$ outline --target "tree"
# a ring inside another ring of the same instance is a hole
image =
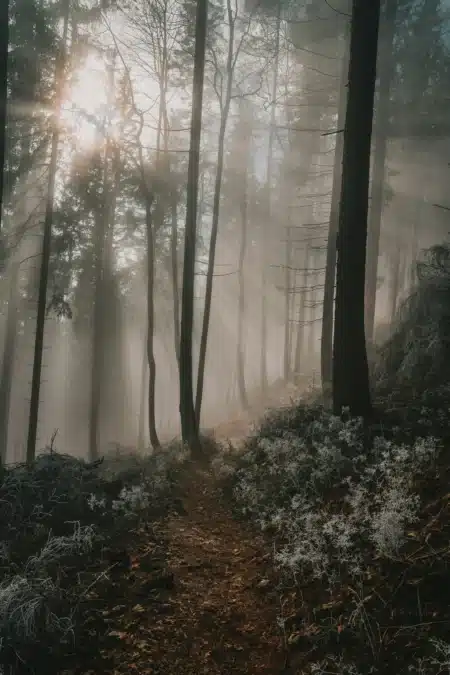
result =
[[[238,281],[239,285],[238,298],[238,315],[236,352],[237,378],[240,402],[244,410],[248,410],[249,404],[245,377],[244,336],[244,327],[246,292],[245,285],[245,260],[247,252],[248,234],[249,168],[251,153],[251,116],[248,103],[241,99],[239,111],[240,114],[236,132],[236,141],[240,148],[236,148],[237,160],[235,169],[238,177],[239,202],[241,233],[238,264]]]
[[[46,117],[35,115],[36,106],[42,107],[53,88],[48,81],[54,82],[54,73],[49,74],[49,65],[53,63],[56,39],[53,27],[57,12],[41,3],[18,0],[3,3],[1,11],[6,13],[0,20],[1,44],[3,59],[1,69],[7,80],[0,80],[6,88],[2,89],[0,110],[7,127],[7,143],[1,146],[1,139],[6,140],[0,134],[0,152],[2,171],[0,178],[0,210],[1,214],[0,267],[8,260],[8,300],[2,363],[0,374],[0,460],[6,458],[10,412],[10,405],[18,325],[19,280],[21,246],[27,231],[38,217],[34,208],[30,214],[31,199],[27,177],[36,161],[45,162],[49,135]],[[9,23],[5,18],[9,9]],[[41,204],[41,194],[38,199]]]
[[[345,43],[341,75],[338,107],[336,140],[334,156],[333,179],[325,272],[322,320],[321,351],[321,370],[322,390],[326,398],[330,397],[332,388],[333,332],[337,250],[337,238],[339,223],[339,202],[342,184],[343,135],[347,98],[347,82],[349,62],[349,45]],[[344,42],[348,42],[347,35]]]
[[[273,162],[274,143],[275,137],[276,106],[278,86],[281,19],[282,1],[278,1],[276,18],[275,51],[275,56],[272,81],[271,104],[271,113],[267,159],[267,172],[266,179],[267,201],[267,217],[270,223],[272,206],[272,184]],[[268,385],[267,366],[267,269],[268,262],[267,239],[267,234],[263,232],[262,275],[261,308],[261,344],[260,365],[261,389],[264,394],[267,390]]]
[[[112,58],[112,63],[108,64],[108,110],[103,126],[104,143],[103,172],[101,191],[96,211],[94,235],[94,296],[91,367],[91,399],[89,425],[89,455],[92,462],[98,458],[99,433],[99,417],[101,398],[101,388],[104,363],[105,340],[106,334],[106,293],[107,283],[112,277],[112,254],[113,232],[117,194],[119,187],[121,166],[119,150],[111,138],[111,122],[110,117],[112,108],[114,92],[114,54]]]
[[[180,336],[180,361],[179,365],[180,385],[180,415],[183,441],[188,444],[193,452],[199,450],[198,422],[196,418],[194,405],[192,347],[193,333],[195,264],[197,229],[197,213],[199,178],[200,149],[202,122],[203,95],[208,9],[208,0],[197,0],[193,85],[189,160],[187,183],[187,195],[182,293]]]
[[[231,0],[227,0],[226,6],[227,20],[227,49],[225,69],[225,75],[222,74],[216,58],[214,60],[214,81],[220,81],[222,85],[215,85],[220,111],[220,126],[218,139],[217,164],[214,187],[212,220],[207,272],[206,278],[205,301],[201,334],[195,408],[197,424],[200,425],[201,408],[203,394],[208,338],[211,310],[216,250],[220,218],[220,213],[226,133],[233,92],[233,86],[237,61],[250,26],[251,17],[247,18],[246,25],[240,39],[236,41],[238,10],[233,11]]]
[[[370,159],[380,13],[380,1],[353,0],[349,67],[348,94],[344,139],[341,199],[339,213],[338,248],[333,364],[333,407],[335,414],[341,414],[343,408],[348,408],[351,415],[368,417],[372,411],[364,320],[365,275]]]
[[[35,342],[31,391],[29,423],[27,445],[26,460],[30,463],[34,460],[36,448],[40,393],[45,321],[47,308],[47,293],[53,217],[53,213],[59,142],[60,137],[59,118],[64,79],[70,7],[69,0],[65,0],[63,7],[63,33],[55,71],[55,86],[56,94],[50,157],[48,190],[43,228],[42,254],[39,283]]]

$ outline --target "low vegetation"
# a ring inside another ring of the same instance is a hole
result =
[[[102,461],[91,463],[49,451],[39,456],[31,466],[19,465],[2,469],[0,480],[0,529],[2,536],[0,551],[0,672],[5,673],[59,673],[82,667],[84,655],[91,663],[93,654],[97,653],[99,662],[108,656],[101,653],[98,637],[110,634],[109,615],[112,594],[117,605],[120,599],[119,580],[127,581],[124,572],[133,569],[132,553],[142,540],[147,547],[159,537],[151,525],[178,505],[173,495],[176,468],[186,459],[181,449],[175,446],[162,455],[155,455],[145,459],[130,451],[116,449]],[[117,638],[111,632],[110,642]]]
[[[375,427],[365,428],[361,420],[337,418],[320,405],[301,405],[270,412],[237,458],[227,453],[215,458],[213,467],[233,501],[237,514],[250,520],[267,534],[267,545],[279,574],[280,622],[294,672],[358,674],[393,672],[437,675],[449,668],[447,573],[449,558],[449,454],[440,430],[448,424],[448,397],[435,397],[430,408],[430,393],[415,402],[414,411],[420,413],[411,420],[411,411],[396,410],[395,425],[390,414]]]

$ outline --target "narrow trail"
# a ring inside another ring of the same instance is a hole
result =
[[[159,619],[157,627],[159,638],[156,653],[152,653],[154,673],[160,675],[226,675],[249,674],[279,675],[284,672],[284,657],[281,638],[276,622],[278,607],[277,595],[271,579],[271,564],[262,540],[235,520],[222,503],[209,472],[196,466],[187,472],[182,481],[183,503],[186,514],[172,516],[168,523],[169,554],[167,563],[174,579],[174,586],[170,597],[171,612]]]

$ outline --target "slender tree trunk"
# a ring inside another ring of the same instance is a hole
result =
[[[104,347],[106,316],[105,302],[109,299],[107,292],[107,279],[111,279],[112,271],[112,255],[114,219],[115,208],[120,177],[120,155],[117,157],[118,149],[114,150],[110,136],[109,119],[105,119],[105,131],[106,139],[105,144],[102,186],[101,207],[95,226],[94,253],[94,298],[92,344],[91,396],[89,426],[89,456],[91,461],[95,461],[98,457],[100,412],[102,383],[104,368]],[[109,79],[108,96],[111,104],[114,90],[114,66],[110,65],[108,69]],[[111,186],[109,175],[111,156],[112,155],[113,178]]]
[[[290,238],[291,230],[289,224],[286,229],[285,267],[285,278],[284,282],[285,286],[285,314],[284,337],[284,378],[285,382],[288,382],[290,374],[290,307],[291,291],[290,287],[291,279],[290,269],[291,265],[291,242]]]
[[[171,198],[171,271],[172,281],[173,303],[174,333],[176,361],[179,367],[180,345],[180,309],[179,286],[178,255],[178,197],[176,191],[173,191]]]
[[[0,7],[0,232],[2,231],[3,217],[2,218],[4,197],[4,171],[6,152],[6,133],[7,111],[8,70],[9,23],[9,0],[2,0]]]
[[[222,109],[218,143],[217,165],[214,190],[213,208],[207,274],[206,279],[205,302],[200,343],[198,373],[195,406],[196,423],[200,426],[202,400],[204,385],[204,377],[206,364],[207,348],[211,309],[216,249],[220,214],[220,206],[224,160],[225,138],[232,93],[232,83],[234,72],[234,35],[235,21],[233,17],[230,0],[227,0],[227,9],[229,29],[227,64],[226,68],[227,76],[226,90]]]
[[[352,416],[370,417],[372,410],[364,321],[365,275],[370,159],[380,11],[380,0],[353,0],[349,71],[348,97],[344,138],[342,185],[339,220],[337,274],[333,365],[333,407],[335,414],[341,415],[343,408],[347,408]]]
[[[146,414],[146,403],[147,387],[149,380],[147,374],[148,370],[147,347],[147,336],[146,334],[143,346],[141,370],[140,397],[140,403],[138,425],[138,449],[142,452],[145,447],[145,423],[148,418]]]
[[[194,308],[195,263],[197,232],[197,214],[199,175],[200,148],[202,121],[203,93],[207,28],[208,0],[198,0],[197,4],[192,107],[191,133],[187,185],[187,196],[183,276],[180,339],[180,415],[183,441],[188,444],[193,452],[199,452],[198,426],[194,406],[192,349]]]
[[[369,345],[373,342],[378,271],[379,247],[385,187],[387,143],[389,133],[390,109],[390,94],[392,82],[395,71],[395,61],[393,55],[393,45],[395,34],[395,20],[397,12],[398,0],[386,0],[384,15],[384,23],[386,27],[386,34],[382,43],[383,47],[380,51],[378,108],[375,112],[374,129],[374,141],[375,139],[372,183],[368,227],[367,254],[365,323],[367,340]]]
[[[297,330],[294,366],[296,374],[300,375],[301,361],[303,349],[305,330],[305,309],[307,288],[310,263],[310,255],[311,245],[309,241],[306,244],[304,255],[304,262],[299,301],[297,320],[298,327]]]
[[[327,245],[326,263],[324,287],[321,347],[321,375],[323,396],[327,399],[331,397],[332,383],[333,336],[335,290],[337,249],[337,237],[339,222],[339,202],[341,193],[342,177],[342,168],[345,116],[347,100],[347,88],[349,57],[349,45],[345,43],[340,86],[338,108],[336,143],[335,147],[329,229]],[[346,43],[350,40],[346,34],[345,39]]]
[[[268,333],[267,318],[267,284],[268,248],[267,240],[268,236],[267,226],[271,223],[272,198],[273,151],[275,136],[276,108],[277,91],[278,87],[280,34],[281,32],[281,11],[282,5],[281,0],[278,0],[276,23],[275,55],[272,86],[271,109],[271,116],[267,160],[267,175],[266,179],[267,201],[266,226],[264,229],[262,247],[263,251],[262,270],[261,311],[261,343],[260,366],[261,390],[263,395],[267,392],[268,384],[267,361]]]
[[[156,428],[155,402],[156,386],[156,367],[154,353],[154,281],[155,265],[154,236],[151,209],[151,205],[147,200],[146,205],[147,256],[147,326],[148,330],[147,337],[147,353],[149,368],[148,416],[150,441],[153,449],[156,450],[161,447]]]
[[[242,188],[240,204],[241,228],[241,236],[239,252],[238,271],[238,282],[239,286],[238,305],[237,348],[237,381],[241,405],[244,410],[249,410],[249,404],[245,378],[245,362],[244,351],[245,347],[244,334],[245,304],[245,272],[244,267],[247,250],[248,226],[248,170],[250,130],[246,128],[245,138],[241,139],[244,143],[244,164],[242,174]]]
[[[309,294],[308,292],[309,302],[308,314],[309,320],[308,333],[307,356],[310,363],[313,362],[313,358],[315,354],[315,323],[316,313],[315,309],[316,295],[317,272],[315,271],[316,265],[316,256],[312,253],[311,260],[311,272],[308,279],[309,285]]]
[[[3,357],[1,370],[0,391],[0,464],[6,463],[8,444],[8,432],[10,412],[10,402],[14,368],[18,321],[18,285],[20,266],[18,261],[13,260],[11,265],[9,283],[9,295],[4,345],[3,348]]]
[[[43,228],[42,254],[39,283],[35,343],[34,352],[29,419],[26,458],[27,463],[32,463],[35,459],[39,408],[43,349],[44,345],[44,333],[47,303],[47,294],[53,218],[55,183],[57,168],[59,137],[60,139],[59,120],[65,67],[70,4],[68,0],[64,0],[63,34],[60,48],[57,59],[55,77],[56,100],[52,134],[48,189]]]
[[[103,204],[99,217],[96,221],[95,226],[94,261],[94,299],[93,316],[91,362],[91,393],[89,420],[89,461],[95,461],[98,457],[101,386],[103,366],[103,343],[104,303],[106,299],[104,291],[104,260],[106,232],[106,226],[105,222],[106,214],[105,204]],[[107,170],[108,158],[105,154],[105,165],[103,182],[104,198],[107,187]]]

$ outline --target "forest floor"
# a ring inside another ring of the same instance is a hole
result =
[[[450,667],[448,570],[450,565],[450,441],[448,419],[441,406],[424,408],[420,399],[418,407],[408,404],[401,425],[384,426],[384,450],[357,456],[359,464],[355,469],[355,450],[368,438],[366,429],[338,419],[317,405],[285,406],[267,415],[252,436],[251,421],[236,420],[214,431],[218,443],[204,439],[202,461],[193,461],[179,444],[143,459],[125,450],[94,465],[56,453],[42,454],[32,467],[20,466],[5,470],[0,482],[0,516],[0,531],[5,542],[0,567],[0,675],[299,675],[303,673],[403,675],[439,675]],[[294,543],[305,557],[304,566],[286,574],[277,555],[290,540],[292,522],[296,526]],[[312,531],[301,530],[294,497],[309,500],[314,495],[321,519]],[[363,519],[349,500],[348,476],[363,486]],[[346,517],[352,529],[350,550],[333,538],[338,520],[344,526]],[[374,532],[386,544],[401,537],[394,551],[375,547]],[[233,438],[233,447],[227,448],[226,438]],[[316,573],[324,568],[328,577]]]
[[[174,514],[159,525],[167,542],[165,571],[145,568],[148,556],[154,562],[155,556],[151,545],[132,557],[133,590],[126,603],[118,606],[116,614],[111,612],[108,635],[118,638],[114,649],[108,648],[108,672],[115,675],[129,673],[144,675],[196,675],[279,674],[284,672],[285,659],[282,636],[276,622],[279,611],[271,558],[267,553],[267,543],[253,530],[232,518],[231,508],[224,504],[208,467],[190,463],[183,468],[179,489],[185,513]],[[97,668],[84,674],[98,673]]]

